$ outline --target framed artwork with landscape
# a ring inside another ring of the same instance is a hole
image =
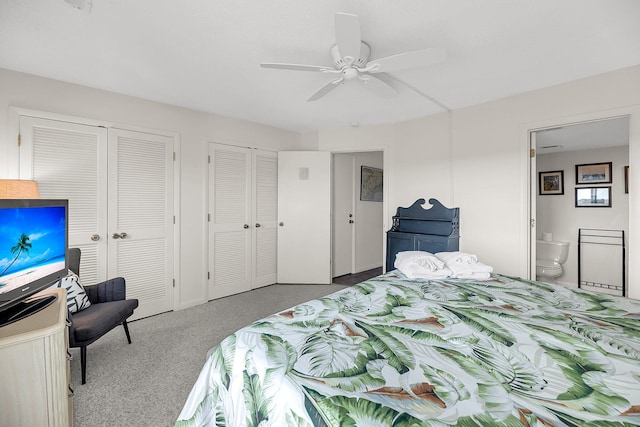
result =
[[[539,172],[539,195],[560,195],[564,194],[564,182],[563,171],[561,170],[559,171],[553,171]]]
[[[383,202],[383,170],[367,166],[361,166],[361,178],[360,201],[366,201]]]
[[[602,163],[582,164],[576,166],[576,184],[589,184],[612,183],[612,178],[611,172],[612,168],[612,162],[606,162]]]

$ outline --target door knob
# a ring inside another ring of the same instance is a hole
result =
[[[255,226],[257,228],[259,228],[261,226],[260,223],[256,223]]]
[[[113,233],[112,238],[115,239],[119,239],[117,238],[123,239],[127,237],[127,233],[123,232],[121,233]]]
[[[100,236],[98,234],[94,234],[89,238],[93,241],[97,241],[100,240]]]
[[[354,223],[354,220],[349,220],[349,222],[350,224]]]
[[[244,224],[243,228],[246,229],[248,229],[250,226],[248,224]]]
[[[283,227],[281,226],[284,226],[284,224],[285,223],[281,222],[280,221],[279,226]]]

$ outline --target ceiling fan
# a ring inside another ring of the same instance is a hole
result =
[[[439,48],[431,48],[406,52],[373,60],[369,60],[370,46],[361,40],[360,24],[357,15],[342,13],[337,13],[335,17],[335,36],[336,42],[330,51],[333,62],[333,67],[325,66],[292,64],[284,63],[260,63],[261,67],[277,69],[320,72],[336,76],[333,80],[329,81],[310,97],[307,101],[315,101],[321,98],[340,85],[348,81],[358,81],[384,96],[389,96],[398,93],[393,83],[398,82],[426,97],[432,99],[414,87],[391,74],[390,72],[423,67],[446,60],[446,50]]]

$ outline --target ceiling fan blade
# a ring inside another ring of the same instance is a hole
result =
[[[326,95],[344,81],[344,77],[340,77],[329,82],[322,87],[307,100],[309,102],[315,101]]]
[[[288,70],[305,71],[313,71],[320,72],[334,69],[325,66],[307,65],[296,64],[278,63],[262,63],[259,65],[263,68],[282,69]]]
[[[390,72],[408,69],[426,67],[430,65],[444,61],[447,55],[445,49],[439,48],[430,48],[428,49],[406,52],[370,61],[367,65],[367,69],[372,65],[371,73],[382,72]]]
[[[342,13],[337,13],[335,17],[335,28],[336,44],[341,58],[349,65],[356,62],[359,58],[361,49],[361,38],[360,25],[357,15]],[[348,58],[352,58],[349,62]]]
[[[391,97],[397,94],[397,89],[390,83],[394,81],[388,78],[383,72],[378,74],[367,74],[368,80],[364,82],[365,86],[373,91],[383,97]]]

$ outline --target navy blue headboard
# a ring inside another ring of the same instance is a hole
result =
[[[457,251],[459,246],[459,208],[447,208],[436,199],[432,198],[428,202],[433,206],[427,209],[423,208],[426,199],[418,199],[409,208],[398,207],[393,219],[392,227],[387,233],[387,256],[386,271],[392,270],[397,252],[412,250],[420,250],[434,253],[446,251]]]

